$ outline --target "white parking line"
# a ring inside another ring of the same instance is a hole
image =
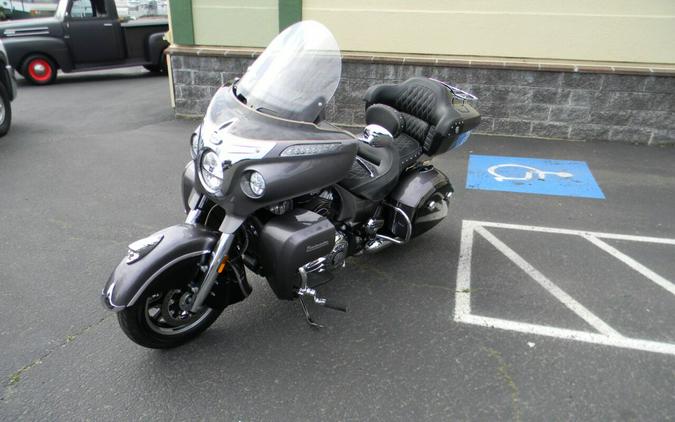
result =
[[[633,269],[668,291],[675,296],[675,285],[666,279],[625,254],[594,236],[588,235],[584,235],[583,237],[601,249],[620,260]]]
[[[481,226],[476,226],[475,231],[480,234],[508,258],[539,284],[547,290],[562,303],[593,327],[600,332],[608,336],[620,336],[620,334],[564,291],[535,268],[513,250],[497,238],[491,233]]]
[[[675,285],[671,282],[635,260],[602,241],[598,238],[614,239],[663,244],[675,245],[674,239],[627,235],[521,225],[463,220],[458,268],[454,319],[458,322],[534,334],[631,349],[675,355],[675,344],[626,337],[622,335],[564,291],[484,227],[492,227],[528,231],[580,236],[624,263],[671,293],[675,295]],[[595,328],[599,333],[589,332],[482,316],[471,313],[471,267],[474,233],[478,233],[494,246],[500,252],[509,259],[568,308]]]

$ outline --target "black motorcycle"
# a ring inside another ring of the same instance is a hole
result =
[[[324,111],[339,84],[342,58],[336,41],[328,29],[314,21],[302,21],[280,33],[240,79],[217,90],[202,122],[190,139],[192,160],[186,165],[182,180],[183,201],[187,217],[185,223],[166,228],[129,246],[128,253],[110,277],[101,295],[107,308],[116,311],[121,328],[135,343],[152,348],[170,348],[188,341],[210,326],[227,306],[244,300],[253,290],[247,281],[246,269],[266,278],[278,299],[299,300],[308,324],[318,326],[311,317],[306,301],[345,312],[345,305],[320,296],[314,288],[327,280],[331,271],[344,267],[348,256],[377,252],[390,245],[402,245],[438,224],[447,214],[452,187],[447,177],[431,165],[429,158],[462,145],[480,121],[480,114],[468,103],[476,97],[440,81],[418,77],[400,83],[372,86],[365,95],[367,127],[357,137],[326,122]]]

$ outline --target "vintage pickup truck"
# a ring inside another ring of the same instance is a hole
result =
[[[120,19],[114,0],[61,0],[53,17],[32,19],[0,23],[0,36],[5,46],[11,65],[33,84],[43,85],[51,83],[56,79],[58,69],[64,72],[69,72],[141,65],[154,72],[164,72],[166,68],[166,59],[163,52],[168,45],[163,36],[168,29],[167,17],[142,17],[138,19]]]

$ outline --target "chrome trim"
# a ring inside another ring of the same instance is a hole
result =
[[[192,225],[196,224],[203,211],[204,203],[205,205],[207,199],[205,195],[201,195],[198,200],[196,205],[194,209],[191,209],[188,213],[186,217],[185,223],[188,224],[192,224]],[[208,214],[207,217],[208,220]]]
[[[210,293],[213,286],[218,276],[218,267],[228,252],[234,241],[236,235],[227,233],[223,233],[211,254],[211,258],[207,272],[201,285],[196,293],[194,301],[192,304],[190,311],[194,313],[198,312],[206,298]]]
[[[126,306],[118,305],[114,305],[110,299],[113,290],[115,285],[115,282],[111,285],[106,293],[107,300],[109,301],[111,305],[118,307],[120,309],[112,309],[115,310],[120,310],[126,307],[133,306],[138,299],[151,282],[161,273],[171,266],[183,260],[197,256],[203,255],[212,251],[208,250],[202,250],[189,253],[178,257],[163,266],[149,277],[137,292],[132,298],[130,302]]]
[[[374,173],[373,172],[362,158],[357,156],[356,158],[356,162],[366,169],[368,172],[370,177],[372,178],[374,177]]]
[[[357,136],[357,139],[362,142],[363,142],[372,147],[382,147],[392,143],[393,141],[393,137],[391,133],[385,128],[379,125],[373,124],[369,124],[363,129],[362,133]]]
[[[308,264],[299,268],[298,271],[301,277],[301,287],[297,291],[297,295],[307,323],[312,327],[317,328],[323,328],[323,325],[316,323],[313,319],[303,298],[305,296],[311,297],[315,303],[322,306],[326,304],[326,299],[318,297],[315,290],[308,287],[308,277],[305,268]],[[308,272],[313,272],[317,270],[311,270]]]
[[[386,240],[387,241],[392,242],[399,245],[407,243],[410,239],[412,234],[412,224],[410,219],[404,211],[398,207],[390,204],[384,203],[383,205],[393,208],[395,212],[401,215],[404,219],[407,224],[405,239],[393,238],[385,235],[377,234],[376,239]]]
[[[393,244],[391,241],[379,238],[375,238],[368,241],[365,247],[365,252],[369,254],[376,253],[392,245]]]
[[[284,157],[289,156],[302,156],[324,154],[330,153],[336,151],[340,148],[342,144],[333,142],[328,143],[315,143],[297,144],[289,146],[283,150],[280,156]]]
[[[126,262],[129,265],[141,259],[153,250],[163,239],[165,235],[155,235],[140,239],[128,245],[128,252]]]
[[[101,293],[101,299],[105,307],[114,312],[118,312],[124,309],[126,307],[122,305],[117,305],[113,303],[111,298],[112,296],[112,292],[114,289],[116,283],[114,281],[106,292],[105,287]]]
[[[50,33],[48,27],[31,27],[29,28],[18,28],[8,29],[4,31],[4,36],[9,37],[29,36],[36,35],[47,35]]]
[[[208,148],[213,149],[222,161],[228,161],[233,164],[246,159],[261,159],[266,155],[275,147],[277,143],[273,141],[251,139],[237,136],[228,132],[233,127],[237,120],[233,119],[224,123],[216,130],[210,133],[206,133],[207,130],[202,123],[202,129],[200,132],[201,141],[200,150]]]
[[[439,83],[447,88],[453,95],[453,96],[458,98],[462,100],[462,102],[467,101],[475,101],[479,99],[476,96],[457,87],[451,85],[443,81],[432,78],[428,78],[434,81]]]
[[[197,223],[197,221],[201,214],[202,210],[198,209],[192,209],[188,214],[185,220],[186,225],[187,224],[191,224],[193,225]]]

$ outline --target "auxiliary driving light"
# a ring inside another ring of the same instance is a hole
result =
[[[252,194],[256,197],[260,197],[264,194],[266,186],[265,180],[261,174],[256,171],[251,171],[249,178],[249,186]]]

